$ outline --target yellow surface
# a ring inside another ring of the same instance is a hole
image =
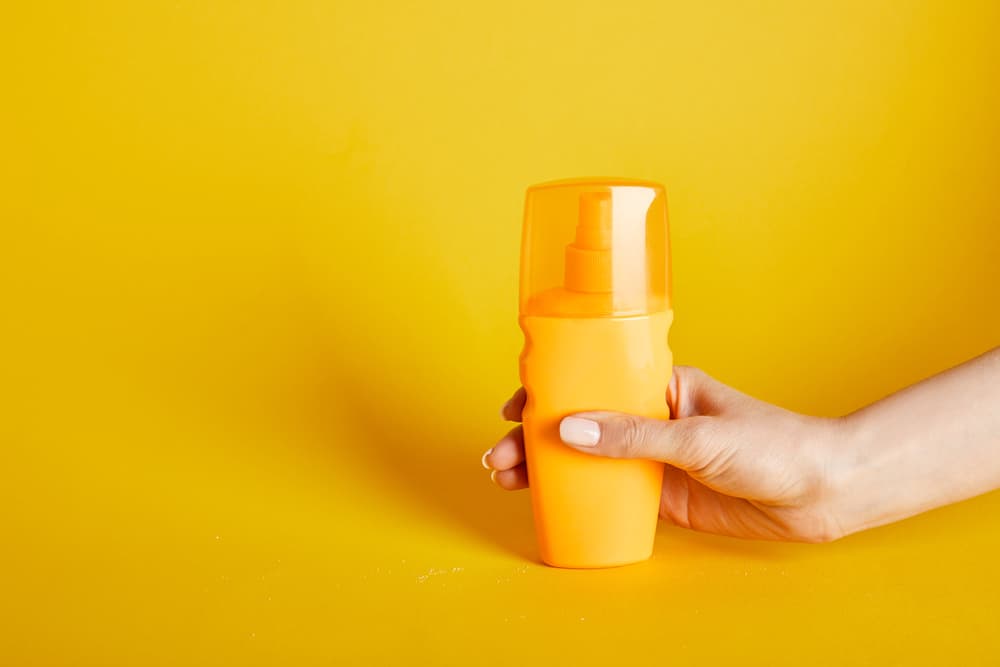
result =
[[[0,222],[0,521],[0,662],[11,665],[436,664],[640,664],[984,664],[1000,656],[1000,496],[995,494],[826,546],[751,543],[661,528],[653,561],[610,571],[559,571],[536,564],[527,494],[508,494],[490,486],[478,457],[504,430],[496,411],[517,383],[517,251],[525,186],[565,175],[622,174],[666,183],[672,224],[676,362],[697,364],[742,389],[797,410],[841,413],[1000,342],[1000,55],[998,3],[514,3],[176,2],[9,3],[0,22],[3,81]]]

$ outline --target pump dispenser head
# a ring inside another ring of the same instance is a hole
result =
[[[564,283],[567,290],[582,292],[605,293],[611,292],[611,192],[588,192],[579,195],[579,213],[574,242],[566,246],[565,259],[565,276]]]
[[[618,316],[647,314],[670,309],[667,219],[665,194],[661,185],[629,179],[589,178],[553,182],[532,186],[527,190],[522,248],[521,283],[521,314],[557,316]]]

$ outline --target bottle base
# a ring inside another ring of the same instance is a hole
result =
[[[542,556],[541,561],[548,566],[563,569],[576,569],[580,570],[607,569],[623,567],[640,563],[647,561],[651,558],[653,552],[641,557],[601,562],[589,562],[569,561]]]

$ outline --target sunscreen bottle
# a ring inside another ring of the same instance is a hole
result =
[[[609,567],[646,560],[653,551],[664,465],[655,461],[604,458],[579,452],[560,442],[559,423],[563,417],[585,410],[614,410],[663,419],[670,418],[666,393],[673,365],[667,339],[672,319],[666,201],[663,186],[645,181],[601,178],[564,180],[532,186],[527,190],[521,252],[519,323],[525,339],[518,370],[528,398],[522,416],[530,490],[541,559],[552,566],[579,568]]]

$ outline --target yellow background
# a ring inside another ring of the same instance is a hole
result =
[[[604,572],[559,571],[536,563],[527,494],[507,494],[490,485],[478,456],[505,431],[496,410],[517,384],[516,286],[523,189],[533,182],[575,175],[622,175],[659,180],[668,188],[672,224],[676,359],[789,409],[840,414],[1000,343],[1000,56],[998,3],[398,2],[183,2],[15,3],[2,11],[2,196],[0,200],[0,592],[0,662],[7,664],[504,664],[923,663],[990,663],[1000,655],[1000,535],[997,493],[822,547],[743,542],[662,527],[652,562]]]

